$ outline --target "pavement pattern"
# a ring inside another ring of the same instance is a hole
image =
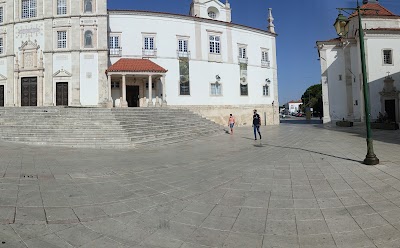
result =
[[[350,247],[379,248],[400,247],[400,131],[375,131],[375,150],[382,163],[374,167],[361,164],[367,150],[362,127],[348,129],[317,125],[299,125],[283,124],[278,127],[262,127],[263,141],[254,141],[251,128],[237,128],[234,135],[226,134],[171,146],[127,151],[97,150],[31,146],[0,142],[0,248],[92,247],[97,248],[127,247],[140,248],[197,248],[218,247],[241,248],[270,248],[275,247],[300,248]]]

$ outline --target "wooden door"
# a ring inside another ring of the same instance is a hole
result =
[[[68,106],[68,83],[66,82],[61,82],[56,84],[56,105],[59,106]]]
[[[22,78],[21,81],[21,106],[37,106],[37,77],[31,77],[27,78]]]

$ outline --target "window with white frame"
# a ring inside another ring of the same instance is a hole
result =
[[[22,19],[31,18],[36,17],[37,13],[36,8],[37,10],[37,5],[36,0],[21,0],[22,2],[21,1],[22,9],[21,7],[22,12],[22,16],[21,14]]]
[[[383,61],[384,65],[392,65],[393,63],[392,54],[392,50],[383,50]]]
[[[63,49],[61,48],[67,48],[67,32],[65,31],[57,31],[57,48]]]
[[[67,0],[57,0],[57,15],[66,15],[67,13]]]
[[[247,57],[247,51],[246,47],[239,47],[239,58],[242,59],[246,59]]]
[[[115,35],[111,35],[109,38],[109,43],[110,55],[120,55],[121,51],[120,42],[120,36]]]
[[[154,50],[155,46],[154,45],[154,37],[150,37],[146,36],[145,38],[144,36],[144,49],[147,50]]]
[[[0,54],[3,54],[4,52],[4,42],[2,37],[0,37]]]
[[[268,51],[264,50],[261,55],[263,56],[261,56],[262,58],[262,62],[269,62],[269,55]]]
[[[264,85],[263,88],[263,96],[269,96],[269,86],[268,85]]]
[[[4,10],[3,6],[0,6],[0,23],[3,23],[4,19]]]
[[[183,52],[187,53],[188,51],[188,40],[183,39],[179,39],[178,42],[178,50],[179,52]]]
[[[209,37],[209,41],[210,45],[209,52],[213,54],[220,54],[221,52],[220,40],[220,36],[214,35],[210,35]]]
[[[221,84],[216,82],[217,83],[211,83],[211,95],[214,96],[221,96],[222,94],[222,86]]]

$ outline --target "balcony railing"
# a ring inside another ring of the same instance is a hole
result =
[[[190,58],[190,51],[185,52],[183,51],[177,51],[177,57],[180,58]]]
[[[261,63],[261,66],[264,68],[270,68],[270,61],[264,61],[262,59]]]
[[[109,51],[110,56],[122,56],[122,48],[110,48]]]
[[[151,49],[153,50],[147,49],[142,49],[142,57],[157,57],[157,49]]]
[[[248,58],[246,57],[247,58],[238,57],[238,60],[240,64],[248,64]]]

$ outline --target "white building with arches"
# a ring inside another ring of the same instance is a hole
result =
[[[276,37],[271,10],[265,21],[266,30],[262,30],[233,23],[231,19],[231,7],[228,1],[224,3],[217,0],[193,0],[190,7],[189,15],[131,10],[107,10],[107,0],[6,0],[0,2],[0,105],[12,107],[29,106],[124,107],[163,107],[167,106],[190,109],[217,122],[224,123],[227,116],[232,113],[242,125],[251,125],[251,117],[252,109],[257,108],[268,124],[277,124],[279,120],[272,115],[278,115],[278,92],[276,50]]]

